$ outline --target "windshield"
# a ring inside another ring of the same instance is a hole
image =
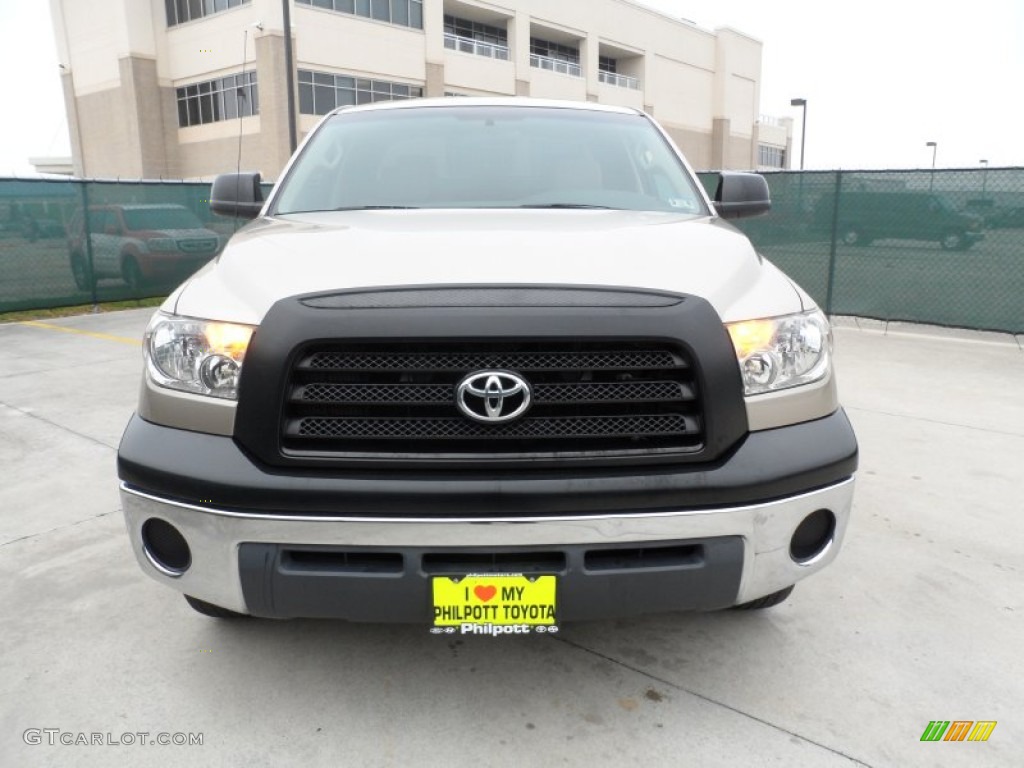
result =
[[[126,227],[130,230],[167,230],[198,229],[203,227],[201,221],[190,211],[182,207],[167,207],[163,208],[139,209],[123,209],[123,216]]]
[[[273,209],[276,214],[362,208],[605,208],[707,215],[707,211],[691,177],[660,133],[642,115],[542,107],[449,106],[343,113],[330,118],[307,145],[282,184]]]

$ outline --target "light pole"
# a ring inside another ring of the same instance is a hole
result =
[[[931,141],[926,142],[926,147],[932,147],[932,162],[931,173],[929,181],[929,191],[933,190],[934,173],[936,161],[937,149],[937,142]]]
[[[795,98],[791,100],[791,106],[802,108],[802,118],[800,162],[800,169],[804,170],[804,157],[806,133],[806,124],[807,100],[803,98]]]
[[[987,170],[989,161],[986,159],[980,159],[979,162],[983,167],[983,184],[982,197],[985,198],[987,191]]]

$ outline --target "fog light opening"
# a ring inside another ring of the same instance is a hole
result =
[[[836,521],[835,516],[829,509],[819,509],[805,517],[795,531],[791,540],[790,549],[791,558],[800,565],[809,565],[821,558],[830,548],[834,538]]]
[[[144,552],[151,564],[163,574],[174,577],[182,575],[191,566],[191,554],[190,549],[183,535],[171,524],[158,518],[150,518],[142,525],[141,534]]]

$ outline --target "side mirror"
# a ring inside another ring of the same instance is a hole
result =
[[[764,177],[760,174],[736,172],[720,172],[714,199],[715,207],[719,216],[725,219],[730,219],[760,215],[770,210],[771,205],[769,188]]]
[[[213,182],[210,194],[210,209],[215,214],[228,217],[252,219],[258,215],[263,206],[264,201],[261,185],[261,175],[258,171],[217,175]]]

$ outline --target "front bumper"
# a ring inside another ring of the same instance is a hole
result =
[[[190,275],[214,258],[215,253],[197,255],[173,251],[165,252],[154,251],[139,255],[137,262],[143,277],[150,280],[158,280]]]
[[[365,621],[429,622],[431,563],[454,560],[474,564],[464,572],[507,572],[506,562],[548,562],[559,577],[559,620],[566,621],[674,610],[713,609],[750,601],[787,587],[824,567],[837,555],[849,521],[857,459],[856,442],[846,417],[840,410],[826,419],[748,435],[727,459],[712,466],[655,469],[626,468],[591,474],[564,472],[384,476],[267,471],[243,453],[231,439],[156,426],[134,418],[118,452],[122,502],[129,534],[138,561],[148,575],[186,594],[235,611],[273,617],[313,616]],[[168,572],[147,553],[142,526],[153,517],[171,524],[182,534],[191,551],[190,567],[179,573]],[[835,526],[828,544],[814,556],[799,563],[789,553],[794,531],[809,514],[824,509],[834,514]],[[295,552],[315,552],[316,567],[296,567]]]
[[[522,555],[557,550],[567,555],[559,576],[559,620],[591,619],[671,610],[714,609],[746,602],[789,586],[827,565],[838,553],[849,519],[854,483],[851,478],[832,486],[783,500],[722,509],[543,518],[431,519],[387,519],[307,517],[242,514],[152,497],[121,485],[121,496],[129,534],[138,561],[148,575],[180,591],[234,611],[274,617],[313,616],[380,622],[392,621],[429,622],[430,575],[424,554],[442,553]],[[329,552],[398,553],[403,564],[400,569],[382,573],[342,567],[299,573],[282,556],[290,546]],[[160,570],[147,556],[141,533],[144,522],[153,517],[167,521],[181,532],[192,551],[192,565],[177,577]],[[584,553],[642,544],[647,551],[666,546],[691,553],[679,563],[608,571],[587,569]],[[818,509],[831,509],[837,521],[832,538],[820,556],[800,565],[790,557],[790,539],[802,519]]]

